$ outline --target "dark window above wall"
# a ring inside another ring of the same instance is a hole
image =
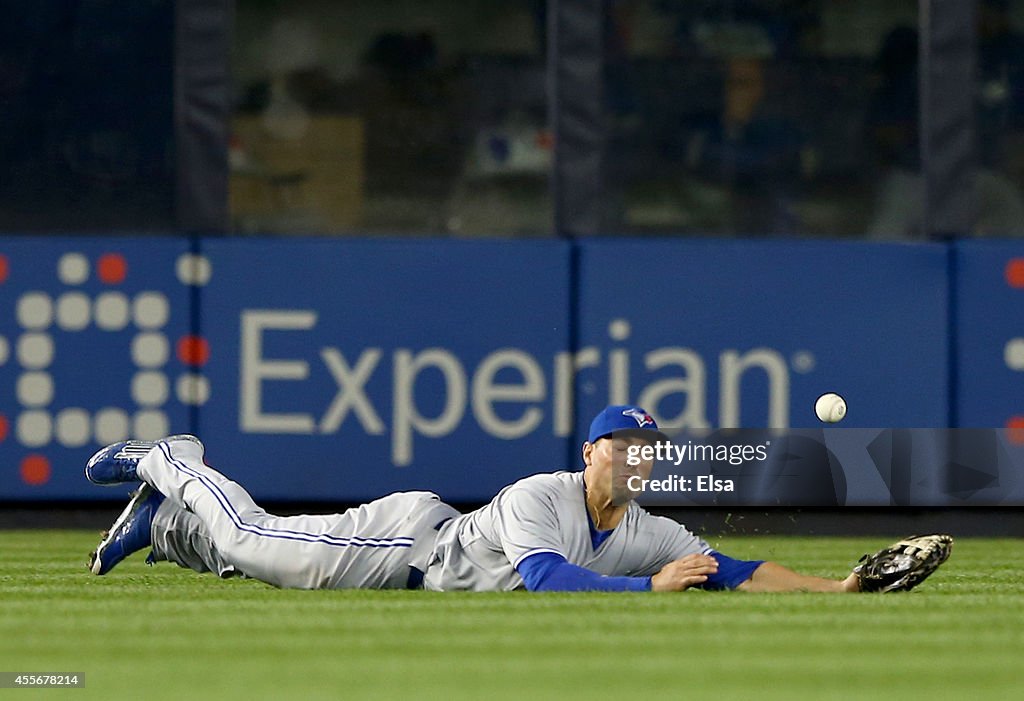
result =
[[[548,177],[553,153],[546,111],[543,1],[523,0],[497,3],[490,0],[382,0],[374,3],[327,0],[266,1],[237,0],[232,62],[235,88],[231,133],[231,210],[233,230],[240,233],[277,233],[490,236],[499,235],[546,236],[552,233]]]
[[[79,0],[63,2],[5,2],[0,30],[0,226],[5,231],[169,230],[174,224],[173,50],[173,0]]]

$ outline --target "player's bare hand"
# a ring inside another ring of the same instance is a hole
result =
[[[653,591],[681,591],[707,581],[709,575],[714,574],[718,569],[717,561],[712,556],[694,553],[671,562],[664,566],[651,580]]]

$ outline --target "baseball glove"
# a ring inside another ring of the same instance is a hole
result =
[[[948,534],[931,534],[906,538],[872,555],[863,555],[853,571],[856,575],[862,592],[880,592],[909,591],[935,571],[949,556],[954,539]]]

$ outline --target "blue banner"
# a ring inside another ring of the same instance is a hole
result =
[[[185,240],[149,238],[33,238],[0,238],[0,499],[110,498],[114,491],[94,488],[83,480],[84,462],[97,446],[131,437],[154,438],[191,429],[191,391],[196,373],[186,359],[191,346],[192,294],[196,265]]]
[[[955,244],[955,274],[956,372],[957,382],[955,397],[958,426],[1024,428],[1024,243],[1013,241],[966,241]]]
[[[210,463],[240,480],[256,494],[281,499],[363,500],[397,490],[430,489],[453,501],[486,499],[508,482],[531,473],[563,468],[571,398],[563,359],[569,342],[569,245],[561,242],[514,242],[210,240],[202,247],[215,272],[203,292],[202,332],[212,349],[207,371],[213,389],[198,424]]]
[[[813,409],[816,398],[826,392],[838,392],[849,406],[843,427],[943,427],[948,425],[948,292],[946,247],[937,244],[899,245],[828,242],[656,240],[600,241],[580,243],[579,342],[582,369],[578,375],[578,436],[585,435],[587,417],[609,403],[641,403],[661,424],[676,429],[719,427],[811,427],[819,424]]]
[[[0,499],[103,499],[116,493],[86,484],[81,467],[92,452],[109,441],[193,431],[208,445],[208,462],[245,484],[259,500],[358,501],[405,489],[430,489],[455,502],[487,500],[504,485],[533,472],[578,468],[588,421],[606,403],[643,403],[672,432],[729,428],[821,429],[812,409],[819,394],[837,391],[849,405],[842,428],[919,428],[952,426],[1005,427],[1011,444],[1024,426],[1016,385],[1024,376],[1024,307],[1014,302],[1024,291],[1024,248],[1012,242],[902,245],[804,241],[600,240],[578,242],[292,239],[106,238],[0,238]],[[1007,473],[929,467],[896,461],[889,476],[857,461],[844,464],[845,495],[820,504],[880,503],[886,493],[893,504],[998,503],[1015,488]],[[898,431],[872,437],[877,451],[906,445]],[[773,486],[757,481],[756,503],[770,503]]]

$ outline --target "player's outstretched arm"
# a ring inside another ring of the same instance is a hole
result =
[[[766,562],[757,568],[750,577],[736,588],[746,591],[766,591],[885,592],[908,591],[928,577],[949,557],[953,544],[953,537],[947,534],[931,534],[907,537],[872,555],[863,556],[860,563],[847,578],[837,581],[802,575],[774,563]]]
[[[844,593],[860,591],[857,575],[852,573],[846,578],[842,580],[835,580],[800,574],[774,562],[764,562],[753,573],[751,577],[736,587],[739,591],[758,592],[781,592],[796,591]]]

